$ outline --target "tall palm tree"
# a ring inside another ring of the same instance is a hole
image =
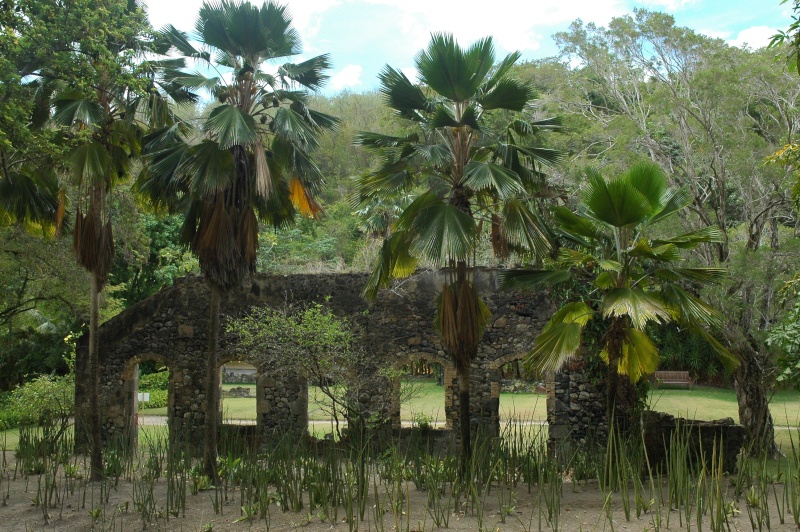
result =
[[[533,102],[534,92],[530,86],[510,77],[510,70],[521,55],[513,52],[496,64],[492,38],[486,38],[463,50],[449,34],[434,34],[427,48],[415,57],[421,84],[412,83],[402,72],[387,65],[380,74],[381,93],[399,118],[408,121],[414,130],[402,138],[373,133],[358,133],[355,142],[382,155],[383,164],[378,169],[360,178],[359,202],[424,188],[402,211],[391,233],[384,241],[377,263],[363,292],[373,298],[381,287],[388,286],[392,279],[412,274],[420,259],[447,270],[447,280],[443,285],[435,321],[446,349],[458,371],[460,411],[461,467],[464,473],[471,454],[469,396],[470,367],[491,314],[479,298],[473,277],[476,247],[485,227],[490,228],[496,253],[507,254],[509,250],[526,250],[541,254],[549,251],[548,236],[538,217],[533,198],[544,188],[540,165],[553,163],[559,158],[556,152],[521,143],[534,141],[539,131],[558,127],[558,120],[526,121],[523,113]],[[505,122],[500,130],[490,127],[499,121]]]
[[[73,236],[73,247],[79,263],[91,274],[89,345],[87,361],[88,382],[91,479],[100,480],[103,476],[98,364],[98,335],[100,294],[106,284],[113,260],[114,246],[108,196],[115,186],[131,177],[131,163],[141,152],[143,136],[153,129],[159,129],[173,123],[175,118],[166,103],[167,96],[179,102],[191,97],[187,92],[160,81],[166,64],[146,60],[144,54],[149,49],[147,16],[137,3],[130,0],[110,1],[106,7],[114,26],[93,28],[81,41],[80,76],[68,82],[56,80],[49,98],[42,103],[53,106],[51,123],[65,134],[67,172],[77,189],[73,202],[76,212]]]
[[[279,227],[292,221],[295,211],[314,217],[320,209],[313,196],[322,185],[322,174],[308,153],[317,146],[317,137],[325,129],[335,129],[338,119],[308,108],[309,93],[324,85],[329,60],[326,54],[296,64],[287,62],[272,69],[271,64],[301,53],[300,41],[285,7],[270,2],[258,7],[247,2],[235,3],[225,0],[202,5],[196,25],[196,37],[202,47],[191,45],[187,35],[169,25],[160,33],[166,45],[162,51],[175,51],[217,73],[214,77],[177,68],[172,81],[187,88],[208,90],[219,102],[203,120],[200,138],[193,139],[169,127],[147,141],[151,156],[148,167],[138,184],[139,190],[155,202],[185,213],[182,238],[199,258],[200,266],[211,289],[209,340],[206,363],[208,376],[205,411],[204,468],[209,477],[216,477],[219,385],[217,363],[220,300],[223,293],[240,284],[244,276],[255,269],[259,220]]]
[[[591,319],[601,320],[601,349],[598,356],[608,364],[607,403],[609,420],[616,406],[619,420],[626,423],[624,405],[629,403],[621,394],[619,376],[624,375],[633,383],[654,372],[659,360],[658,350],[648,334],[648,324],[673,322],[704,338],[728,369],[737,366],[736,358],[707,330],[723,326],[723,315],[693,294],[690,288],[700,288],[720,281],[725,275],[724,269],[681,267],[681,250],[691,249],[702,243],[715,243],[722,239],[719,229],[713,226],[678,236],[653,236],[658,224],[670,218],[690,204],[692,199],[687,189],[667,189],[666,177],[656,165],[646,163],[633,166],[626,174],[607,180],[595,169],[586,170],[587,180],[578,213],[561,206],[554,209],[559,234],[567,245],[560,250],[555,268],[550,270],[519,270],[506,272],[504,281],[507,286],[534,287],[543,283],[560,283],[572,280],[591,287],[586,296],[566,304],[553,315],[538,337],[525,362],[529,368],[541,371],[556,371],[582,347],[584,328]]]

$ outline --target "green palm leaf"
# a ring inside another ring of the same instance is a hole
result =
[[[443,144],[435,144],[431,145],[425,144],[415,144],[412,149],[421,156],[426,161],[435,167],[442,167],[452,162],[452,153],[449,148],[449,147]]]
[[[670,216],[688,206],[693,200],[693,195],[688,187],[681,187],[681,188],[669,190],[664,196],[662,208],[652,216],[648,222],[650,224],[654,224]]]
[[[500,234],[508,243],[521,249],[533,253],[537,256],[544,256],[552,252],[554,239],[545,223],[531,207],[528,203],[518,199],[505,200],[502,212],[500,228]]]
[[[678,285],[669,283],[661,286],[659,296],[674,318],[678,322],[696,329],[702,329],[706,327],[718,329],[724,325],[724,316],[719,310],[704,302],[686,291]]]
[[[509,54],[496,64],[488,80],[481,86],[481,91],[484,93],[491,91],[511,70],[517,61],[519,61],[522,56],[520,52],[516,51]]]
[[[615,288],[606,293],[603,299],[602,312],[605,318],[627,316],[635,328],[643,330],[650,321],[660,322],[670,320],[670,315],[659,299],[642,290],[633,288]]]
[[[54,102],[55,111],[53,115],[52,119],[55,124],[67,127],[71,127],[77,123],[81,123],[89,125],[95,125],[100,123],[104,116],[104,112],[101,106],[95,101],[83,99],[77,99],[61,98]]]
[[[420,79],[433,90],[444,97],[455,102],[464,102],[474,97],[494,64],[494,49],[491,37],[483,39],[476,42],[466,51],[460,48],[451,34],[433,34],[428,48],[420,52],[416,59],[417,68],[420,74]]]
[[[553,149],[530,146],[515,146],[515,149],[519,152],[529,157],[536,162],[548,166],[552,166],[563,160],[564,154],[563,152]]]
[[[660,357],[657,347],[652,341],[646,332],[631,328],[627,328],[625,332],[622,349],[622,355],[619,360],[618,364],[618,373],[627,375],[633,384],[640,381],[643,377],[653,374],[657,369]],[[603,357],[608,364],[608,354],[604,350]]]
[[[360,177],[357,182],[358,194],[354,197],[358,204],[366,198],[388,196],[410,189],[413,184],[413,175],[407,169],[407,165],[403,162],[385,166],[378,172]]]
[[[624,177],[614,179],[608,182],[594,169],[586,169],[588,180],[585,202],[594,217],[603,222],[615,227],[623,227],[641,223],[651,211],[652,207],[647,198]]]
[[[686,280],[703,284],[717,284],[723,281],[727,276],[727,270],[720,268],[667,268],[659,269],[654,272],[658,278],[670,281]]]
[[[413,120],[421,120],[420,111],[425,111],[429,110],[429,103],[419,86],[414,84],[401,72],[386,65],[379,75],[379,79],[381,83],[380,92],[385,96],[388,106],[397,111],[404,117]]]
[[[534,91],[530,85],[513,79],[505,78],[497,82],[492,90],[478,99],[480,104],[484,110],[502,109],[514,111],[522,111],[534,97]]]
[[[653,244],[658,246],[664,244],[672,244],[682,249],[692,249],[701,243],[719,243],[724,241],[724,235],[718,227],[714,226],[709,226],[698,230],[674,237],[666,239],[654,240]]]
[[[197,50],[191,43],[185,33],[179,30],[170,24],[160,30],[157,34],[157,39],[164,41],[183,55],[187,57],[208,59],[208,54]],[[161,52],[165,54],[170,50],[166,49],[162,49]]]
[[[652,163],[640,163],[633,166],[623,177],[630,185],[640,192],[650,205],[651,211],[655,212],[660,210],[665,200],[664,196],[667,190],[666,177],[660,167]]]
[[[311,90],[317,90],[321,88],[330,77],[322,73],[332,67],[329,54],[324,54],[312,58],[298,64],[293,64],[289,63],[285,64],[279,69],[278,74],[286,77],[298,84]]]
[[[86,181],[94,183],[111,178],[109,174],[113,165],[111,157],[105,146],[99,142],[94,141],[79,146],[73,150],[68,159],[68,163],[72,173],[77,182]]]
[[[417,260],[409,253],[413,239],[410,233],[402,231],[397,231],[385,240],[382,244],[378,259],[362,291],[362,295],[366,298],[372,300],[376,297],[379,290],[389,286],[393,278],[402,278],[411,275],[417,267]]]
[[[729,371],[733,371],[738,367],[741,362],[738,356],[727,349],[712,335],[704,329],[701,328],[695,331],[706,341],[725,368]]]
[[[235,106],[225,104],[213,109],[205,123],[205,130],[216,135],[218,144],[223,150],[237,145],[242,146],[250,145],[258,139],[258,135],[255,123],[253,117],[243,112]]]
[[[221,79],[217,77],[207,77],[198,72],[195,72],[191,74],[181,74],[174,77],[173,80],[182,86],[192,89],[206,89],[213,92],[221,83]]]
[[[568,281],[573,277],[569,270],[502,270],[499,275],[501,286],[508,289],[516,289],[535,290],[544,285],[556,284]]]
[[[680,251],[676,245],[670,243],[660,245],[656,247],[652,247],[648,241],[641,239],[629,250],[628,255],[632,257],[647,258],[664,262],[672,262],[681,260]]]
[[[303,118],[300,114],[289,108],[281,108],[276,111],[273,121],[273,127],[276,134],[287,139],[292,143],[311,148],[316,147],[317,143],[315,132]]]
[[[433,193],[428,192],[419,197],[407,207],[398,219],[397,226],[399,230],[408,232],[413,235],[414,243],[412,249],[438,266],[446,264],[451,260],[468,260],[472,249],[472,242],[475,237],[476,226],[473,218],[453,205],[444,202]]]
[[[595,222],[591,219],[575,213],[563,206],[558,206],[553,209],[554,216],[559,225],[559,228],[567,233],[594,240],[604,239],[605,235],[598,228]]]
[[[522,188],[519,181],[519,176],[514,172],[494,163],[473,161],[467,164],[464,170],[465,174],[464,185],[478,191],[483,190],[492,190],[503,200],[508,199],[522,192]]]
[[[193,192],[198,197],[207,196],[222,191],[229,186],[235,177],[235,170],[233,156],[229,150],[224,150],[215,142],[208,139],[188,149],[181,171],[185,174]]]
[[[569,357],[574,356],[581,344],[583,328],[588,321],[592,318],[594,313],[591,308],[581,302],[576,302],[565,305],[553,316],[535,341],[534,347],[526,356],[524,363],[526,369],[537,371],[557,371]]]

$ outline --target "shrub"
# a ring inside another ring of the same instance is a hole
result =
[[[148,402],[140,402],[139,408],[162,408],[168,406],[168,390],[150,390],[146,393],[150,393]]]
[[[5,429],[21,425],[53,425],[64,423],[74,414],[74,375],[60,376],[45,375],[37,378],[13,390],[5,403],[0,406],[0,428]]]
[[[161,390],[165,391],[168,390],[169,384],[169,371],[162,371],[160,372],[152,373],[139,377],[139,390],[151,392],[154,390]]]

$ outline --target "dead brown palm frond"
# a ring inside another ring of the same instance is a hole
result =
[[[492,214],[491,223],[491,242],[494,254],[498,259],[503,260],[508,258],[509,254],[509,249],[507,240],[502,236],[501,229],[501,220],[499,216],[495,214]]]
[[[63,223],[66,211],[65,204],[66,206],[66,194],[63,188],[58,193],[58,203],[55,222],[56,222],[56,236],[60,237],[62,233]]]
[[[257,141],[254,145],[255,171],[255,183],[256,193],[265,199],[269,199],[272,191],[272,179],[271,174],[267,160],[264,147],[261,141]]]
[[[80,264],[81,258],[80,260],[81,255],[80,251],[81,247],[81,236],[82,234],[84,217],[79,206],[76,213],[75,225],[73,235],[73,250]]]
[[[97,275],[99,283],[100,290],[106,283],[113,264],[114,252],[114,246],[112,225],[110,219],[101,230],[97,243],[96,258],[96,262],[94,266],[93,272]]]
[[[248,270],[254,270],[258,245],[258,221],[252,208],[247,207],[240,219],[240,225],[237,237],[238,239],[237,245],[242,259]]]
[[[466,280],[461,282],[458,295],[458,307],[456,317],[456,326],[459,332],[459,338],[454,356],[457,367],[468,366],[477,350],[481,331],[477,292],[473,284]]]
[[[440,328],[443,343],[446,349],[451,352],[456,349],[458,340],[458,331],[456,322],[457,304],[455,296],[449,284],[445,284],[442,290],[438,315],[438,324]]]
[[[238,252],[236,240],[230,237],[233,233],[233,226],[232,215],[226,207],[222,195],[218,195],[214,200],[205,204],[202,209],[198,229],[192,243],[193,250],[199,258],[202,270],[209,280],[222,289],[226,289],[237,283],[240,279],[237,275],[239,271],[237,262]]]

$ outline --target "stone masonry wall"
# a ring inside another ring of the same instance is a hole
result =
[[[100,388],[104,438],[135,440],[135,372],[138,362],[155,359],[170,370],[170,404],[167,412],[172,434],[193,442],[202,442],[205,401],[205,357],[208,341],[209,290],[200,276],[178,279],[173,286],[134,306],[102,325],[100,333]],[[268,305],[280,309],[288,303],[318,303],[328,306],[335,314],[347,317],[375,362],[375,367],[399,367],[416,357],[441,363],[445,371],[446,401],[444,408],[449,427],[457,428],[458,386],[456,374],[433,327],[435,298],[446,278],[439,272],[420,272],[381,292],[375,302],[367,302],[360,296],[367,274],[292,275],[288,276],[256,275],[239,289],[231,291],[222,302],[222,316],[238,316],[254,305]],[[470,374],[472,423],[489,433],[497,433],[499,427],[498,404],[501,365],[523,357],[554,309],[548,295],[499,290],[497,271],[480,269],[476,274],[478,289],[493,314],[493,323],[487,330]],[[243,361],[256,366],[258,375],[257,426],[262,438],[287,427],[299,434],[307,431],[307,387],[302,376],[277,375],[264,361],[255,358]],[[76,367],[76,438],[80,441],[86,437],[87,408],[86,383],[86,351],[89,338],[83,337],[79,345]],[[385,395],[392,393],[392,386],[373,391],[375,403],[384,403]],[[221,358],[218,365],[231,361]]]
[[[570,456],[573,445],[585,446],[593,441],[602,442],[608,435],[608,426],[606,416],[606,388],[604,384],[597,382],[587,374],[585,362],[579,358],[567,362],[560,372],[554,374],[548,386],[547,416],[549,428],[549,447],[552,454]]]

